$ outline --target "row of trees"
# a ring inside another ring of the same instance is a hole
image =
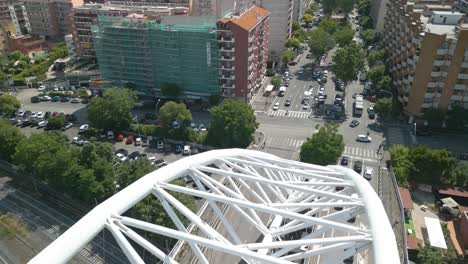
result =
[[[159,109],[160,126],[155,126],[151,125],[152,128],[145,127],[144,131],[151,131],[158,134],[150,134],[154,136],[167,137],[182,140],[204,142],[216,147],[230,148],[235,147],[243,148],[249,145],[253,138],[253,134],[258,125],[252,108],[248,105],[242,102],[235,100],[226,99],[220,104],[212,108],[211,113],[210,128],[207,135],[201,134],[202,139],[199,134],[195,133],[190,126],[192,119],[191,112],[187,109],[185,104],[172,101],[167,102]],[[102,97],[93,98],[87,107],[89,121],[92,126],[101,130],[126,131],[130,129],[131,125],[136,117],[132,116],[131,110],[136,104],[136,95],[134,91],[126,88],[109,88],[104,92]],[[179,127],[174,127],[170,124],[175,120],[179,123]]]
[[[412,182],[435,184],[448,184],[462,186],[466,186],[468,183],[468,162],[464,161],[458,161],[454,158],[449,156],[449,153],[445,150],[433,150],[423,145],[419,145],[414,147],[408,147],[401,145],[394,145],[390,150],[392,166],[399,185],[400,186],[407,186]]]

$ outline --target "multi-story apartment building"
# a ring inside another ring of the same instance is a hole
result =
[[[458,105],[468,108],[468,25],[464,23],[464,14],[453,11],[437,11],[445,10],[446,6],[416,2],[401,0],[394,0],[389,3],[384,27],[385,31],[384,40],[385,46],[389,56],[389,63],[394,85],[398,92],[398,99],[403,103],[405,112],[411,115],[418,115],[431,108],[437,108],[445,111],[450,110],[453,106]]]
[[[96,51],[97,61],[103,77],[107,80],[120,85],[128,83],[133,83],[141,95],[162,96],[161,87],[166,84],[175,84],[181,89],[181,98],[190,99],[206,99],[212,95],[219,95],[249,100],[254,91],[261,83],[265,77],[268,46],[269,23],[268,12],[258,7],[254,6],[237,16],[231,15],[218,21],[214,17],[192,16],[164,16],[161,21],[156,21],[140,14],[131,14],[125,18],[98,16],[98,25],[92,26],[94,47]]]
[[[0,21],[0,55],[6,54],[10,49],[9,40],[10,36],[14,34],[15,30],[14,23],[10,20],[2,20],[4,21]]]
[[[218,23],[220,55],[220,77],[221,95],[225,97],[236,97],[244,100],[248,102],[262,83],[265,78],[268,55],[270,24],[269,12],[257,6],[253,6],[237,16],[231,15],[219,20]]]
[[[70,20],[70,29],[77,57],[81,59],[95,59],[95,51],[93,45],[91,30],[91,25],[97,25],[98,21],[98,16],[125,17],[134,13],[140,13],[152,18],[154,20],[160,20],[162,16],[181,15],[188,15],[188,7],[175,7],[152,5],[143,5],[139,3],[132,2],[127,5],[111,4],[86,4],[82,6],[74,7],[69,14]]]
[[[68,15],[73,7],[83,5],[83,0],[25,0],[24,4],[29,20],[31,28],[31,34],[45,37],[49,39],[63,39],[64,36],[69,33],[69,22]]]
[[[305,12],[313,1],[311,0],[294,0],[293,5],[293,21],[300,22],[301,19]]]
[[[377,32],[382,33],[384,29],[385,18],[387,10],[387,7],[390,0],[372,0],[371,3],[371,11],[370,15],[372,18],[374,23],[374,27]]]
[[[234,8],[241,10],[245,8],[247,1],[245,0],[190,0],[190,15],[195,16],[215,16],[218,18],[220,18],[228,14],[228,13],[235,12]]]
[[[16,34],[28,34],[31,30],[29,21],[25,7],[23,4],[12,4],[8,6],[10,12],[10,16],[15,28]]]
[[[11,0],[0,0],[0,55],[9,51],[9,37],[16,34],[27,34],[28,26],[27,17],[22,4]]]

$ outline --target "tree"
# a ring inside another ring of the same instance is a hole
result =
[[[361,33],[361,37],[363,41],[365,47],[367,47],[375,43],[376,39],[376,35],[375,30],[371,29],[366,29]]]
[[[311,15],[313,15],[318,9],[318,7],[316,3],[312,3],[308,6],[310,7],[304,12]]]
[[[372,29],[373,27],[373,19],[371,17],[367,16],[363,18],[361,22],[361,26],[365,29]]]
[[[65,122],[65,118],[64,115],[57,115],[49,118],[47,125],[47,129],[52,130],[58,130],[64,127]]]
[[[443,178],[449,176],[449,173],[455,168],[456,164],[456,159],[449,156],[447,150],[434,150],[430,149],[426,146],[422,145],[419,145],[410,149],[410,158],[413,164],[411,171],[411,179],[417,182],[420,182],[432,184],[439,184]]]
[[[443,183],[458,186],[467,186],[468,184],[468,161],[463,161],[463,160],[458,162],[455,168],[450,172],[449,173],[449,177],[443,179]]]
[[[399,186],[408,186],[409,182],[410,172],[412,166],[413,166],[410,160],[410,153],[409,148],[402,145],[394,145],[390,148],[391,162],[393,169],[395,175]]]
[[[328,18],[324,19],[319,23],[319,28],[325,31],[330,34],[334,34],[338,27],[338,23],[332,19]]]
[[[323,165],[336,164],[337,160],[341,155],[344,150],[344,145],[343,136],[338,133],[338,125],[326,124],[325,126],[321,127],[319,131],[305,141],[300,150],[300,155],[301,161],[305,162],[319,165]]]
[[[282,85],[282,81],[280,76],[274,76],[271,80],[271,84],[275,86],[276,87],[280,87]]]
[[[300,29],[301,27],[300,23],[296,21],[295,20],[292,24],[292,31],[294,32]]]
[[[335,46],[335,42],[332,36],[328,33],[322,29],[319,29],[321,28],[310,31],[309,36],[309,42],[308,42],[310,49],[310,51],[314,56],[317,62],[319,62],[321,58],[327,51],[331,49]]]
[[[187,109],[185,104],[181,103],[177,103],[173,101],[168,101],[170,102],[167,102],[161,107],[159,112],[160,118],[161,123],[165,126],[169,126],[173,120],[177,120],[182,126],[186,126],[189,125],[192,120],[192,116],[190,111]]]
[[[392,84],[393,82],[391,77],[387,75],[384,75],[381,79],[377,84],[377,88],[381,90],[390,91],[392,90]]]
[[[418,263],[423,264],[448,264],[447,259],[442,253],[441,250],[429,246],[428,246],[421,247],[417,251],[417,253]]]
[[[0,124],[0,159],[7,161],[12,161],[12,157],[16,150],[16,147],[25,137],[18,128],[14,127],[7,123],[2,121]]]
[[[344,47],[348,45],[353,41],[355,31],[350,27],[346,27],[336,32],[335,32],[334,36],[337,43],[338,44],[342,47]]]
[[[293,37],[297,39],[301,42],[304,42],[306,38],[306,31],[302,28],[299,29],[293,32]]]
[[[453,106],[451,110],[449,111],[447,116],[448,116],[446,123],[448,128],[452,130],[463,130],[466,124],[467,126],[468,122],[468,110],[460,106]]]
[[[20,102],[15,96],[7,94],[2,94],[4,95],[0,95],[0,112],[2,112],[7,115],[11,115],[15,113],[21,106],[21,104]]]
[[[107,88],[104,92],[102,97],[93,98],[87,106],[88,118],[92,126],[99,129],[120,131],[128,129],[130,127],[133,118],[130,110],[136,105],[137,99],[135,92],[125,88]]]
[[[391,113],[392,107],[392,98],[380,98],[382,99],[378,99],[374,107],[379,114],[384,117],[389,115]]]
[[[8,59],[12,61],[16,61],[20,59],[23,56],[21,52],[18,51],[14,51],[8,54]]]
[[[365,58],[364,52],[362,50],[357,44],[354,43],[346,47],[338,49],[333,57],[334,63],[332,67],[332,71],[334,72],[337,79],[340,79],[346,83],[357,79],[358,73],[364,68]]]
[[[352,11],[355,4],[355,0],[339,0],[338,5],[339,3],[339,7],[345,15],[345,17]]]
[[[246,148],[252,141],[254,132],[258,126],[252,107],[240,101],[228,99],[226,99],[218,106],[212,108],[211,114],[210,129],[208,130],[207,141],[210,145],[225,148],[231,148],[235,147],[240,148]]]
[[[323,0],[319,2],[322,4],[323,11],[326,15],[330,15],[337,9],[338,5],[338,0]]]
[[[378,65],[369,69],[367,75],[370,80],[375,84],[379,83],[382,78],[384,77],[385,71],[385,66],[383,65]]]
[[[428,126],[431,127],[438,128],[442,127],[442,125],[445,119],[445,113],[440,110],[440,109],[439,109],[432,108],[428,109],[424,112],[423,117],[428,123]]]
[[[358,13],[363,16],[369,16],[370,14],[371,8],[371,4],[370,0],[360,0],[358,4]]]
[[[300,48],[301,44],[301,42],[298,38],[292,37],[294,38],[289,38],[286,44],[286,47],[290,48],[294,48],[296,49]]]
[[[369,52],[367,58],[369,66],[374,66],[378,64],[383,64],[385,59],[385,50],[381,49],[382,50],[378,50]]]
[[[297,55],[293,50],[289,49],[283,51],[281,57],[281,61],[284,63],[282,64],[287,64],[292,61],[297,57]]]
[[[161,86],[161,94],[164,96],[168,98],[175,99],[179,96],[180,92],[180,88],[174,83],[163,83]]]
[[[313,20],[313,16],[310,14],[305,13],[302,18],[302,21],[303,19],[304,23],[308,23],[307,24],[312,22]]]

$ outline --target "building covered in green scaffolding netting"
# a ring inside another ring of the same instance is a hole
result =
[[[216,25],[216,19],[209,17],[166,17],[160,22],[152,21],[139,14],[124,18],[114,17],[98,17],[98,25],[92,27],[92,33],[99,67],[103,77],[107,80],[116,85],[124,86],[130,84],[135,87],[140,95],[159,96],[165,96],[161,92],[161,87],[177,85],[180,98],[188,98],[197,99],[219,94],[220,88],[218,81],[218,64],[219,54]]]

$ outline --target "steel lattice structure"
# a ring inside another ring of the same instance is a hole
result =
[[[130,239],[166,263],[178,263],[172,254],[167,254],[141,236],[135,231],[142,230],[185,241],[198,259],[198,263],[210,263],[205,254],[207,249],[239,257],[248,263],[291,263],[321,255],[320,263],[337,263],[364,250],[372,251],[370,262],[395,264],[400,262],[394,235],[381,201],[368,182],[352,170],[339,166],[319,166],[283,159],[262,152],[238,149],[228,149],[210,151],[182,159],[145,176],[96,207],[34,258],[30,263],[66,263],[105,227],[111,232],[131,263],[145,263],[131,244]],[[161,203],[178,230],[171,229],[121,215],[143,199],[153,194]],[[214,227],[187,208],[173,196],[174,191],[203,198],[219,221],[218,227]],[[226,208],[251,225],[260,234],[260,242],[243,240],[226,215]],[[197,188],[174,185],[171,181],[188,175],[193,178]],[[189,232],[177,215],[183,214],[199,232]],[[350,220],[357,216],[367,224],[358,224]],[[222,235],[219,226],[226,231]],[[302,235],[294,236],[299,230]]]

